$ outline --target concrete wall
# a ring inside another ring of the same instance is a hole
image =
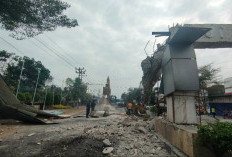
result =
[[[188,156],[193,157],[197,157],[201,156],[208,157],[214,157],[214,156],[210,151],[205,148],[197,146],[195,143],[195,139],[197,136],[197,128],[190,125],[191,126],[187,127],[182,125],[177,125],[169,122],[163,119],[155,118],[155,131],[159,133],[161,135],[168,141]]]
[[[180,124],[193,124],[197,123],[196,113],[195,104],[195,92],[192,92],[186,91],[184,92],[175,92],[174,91],[173,96],[168,96],[166,97],[167,107],[167,117],[170,122],[174,122]],[[174,113],[173,111],[173,105],[174,107]],[[173,115],[174,114],[174,117]],[[176,119],[173,119],[174,118]]]

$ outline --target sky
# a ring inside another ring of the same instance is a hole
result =
[[[232,0],[161,0],[91,0],[65,0],[72,6],[64,12],[71,18],[78,20],[79,26],[74,28],[58,28],[52,32],[46,32],[33,38],[22,40],[17,40],[9,36],[11,33],[4,30],[0,30],[0,36],[8,42],[4,42],[0,37],[0,50],[6,50],[20,56],[27,56],[36,60],[41,61],[43,65],[51,71],[51,74],[54,78],[54,84],[64,88],[65,85],[64,80],[69,77],[74,78],[79,76],[75,72],[74,67],[84,67],[86,70],[86,75],[83,79],[84,83],[89,83],[88,92],[96,95],[102,93],[102,89],[106,82],[108,75],[111,81],[111,94],[120,97],[123,92],[127,92],[130,87],[134,88],[138,88],[142,77],[141,61],[147,57],[144,51],[145,46],[149,40],[146,51],[149,56],[153,53],[153,45],[159,43],[163,43],[165,38],[156,38],[151,35],[152,31],[168,31],[168,27],[178,24],[231,24],[232,20]],[[195,50],[197,58],[197,65],[201,66],[212,63],[215,68],[221,68],[220,76],[222,80],[228,77],[232,77],[232,49],[225,48],[223,49],[207,49]],[[54,53],[58,54],[67,61],[58,58]]]

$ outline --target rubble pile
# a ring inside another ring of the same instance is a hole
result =
[[[85,136],[93,136],[93,138],[100,139],[103,141],[105,148],[103,151],[103,154],[107,154],[110,156],[125,156],[129,155],[130,156],[170,156],[165,148],[165,144],[161,141],[154,131],[153,121],[144,121],[135,116],[127,117],[120,117],[116,115],[112,115],[108,121],[103,127],[96,125],[92,127],[85,128],[83,131]]]

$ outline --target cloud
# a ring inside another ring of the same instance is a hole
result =
[[[178,0],[174,1],[170,0],[151,0],[147,1],[135,0],[122,0],[118,1],[110,0],[100,0],[102,1],[90,0],[79,1],[73,0],[66,0],[71,6],[66,12],[69,17],[77,19],[80,26],[71,29],[63,28],[59,28],[53,32],[47,32],[37,37],[56,51],[69,58],[69,63],[76,67],[85,67],[87,75],[84,81],[92,83],[100,83],[105,84],[107,76],[111,77],[112,94],[116,94],[118,97],[130,87],[138,87],[142,76],[142,71],[140,67],[141,60],[145,58],[144,48],[148,40],[151,40],[146,50],[149,55],[152,54],[155,38],[151,34],[152,31],[167,31],[169,26],[178,23],[230,23],[232,20],[231,0],[194,0]],[[49,68],[52,74],[55,78],[55,83],[61,86],[62,80],[68,77],[77,77],[72,67],[53,54],[45,47],[33,39],[29,39],[24,41],[17,41],[9,37],[7,32],[1,30],[0,32],[5,38],[30,57],[33,57],[37,60],[41,60],[44,65]],[[203,65],[212,61],[220,62],[227,59],[223,54],[230,56],[230,49],[220,49],[210,50],[197,50],[198,65]],[[229,67],[222,70],[223,77],[228,77],[231,64],[229,62],[219,65]],[[97,94],[99,90],[102,92],[102,86],[97,85],[88,87]],[[11,51],[15,51],[13,48],[1,41],[0,43],[2,48]],[[165,41],[160,39],[156,39],[156,43]],[[38,45],[36,47],[32,42]],[[48,36],[52,41],[47,38]],[[57,43],[56,46],[53,42]]]

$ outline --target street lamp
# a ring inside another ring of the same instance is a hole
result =
[[[33,98],[32,103],[32,107],[34,105],[34,101],[37,87],[38,83],[39,76],[40,74],[40,70],[42,69],[38,68],[38,75],[36,83],[36,85]]]

